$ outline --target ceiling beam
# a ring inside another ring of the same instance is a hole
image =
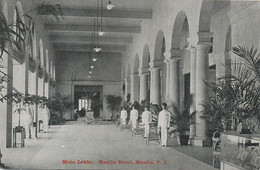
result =
[[[140,19],[152,19],[152,11],[150,10],[132,10],[128,9],[124,10],[119,10],[113,9],[112,11],[104,10],[103,13],[103,17],[106,18],[123,18]],[[97,10],[95,9],[85,9],[67,8],[62,8],[62,12],[64,13],[65,17],[70,17],[68,16],[77,17],[96,17],[97,15]],[[46,11],[40,10],[38,12],[39,15],[50,15],[50,13]]]
[[[87,56],[89,55],[88,51],[65,51],[59,50],[61,51],[56,51],[56,54],[61,57],[64,57],[75,56],[75,54],[81,55],[85,55]],[[121,56],[121,53],[119,52],[103,52],[101,53],[100,53],[96,56],[101,57],[105,57],[107,55]]]
[[[67,42],[90,43],[92,42],[92,37],[82,37],[66,36],[49,36],[49,40],[52,42]],[[102,43],[124,43],[122,44],[132,43],[133,41],[132,37],[127,38],[115,37],[99,37],[99,42]]]
[[[57,51],[90,51],[89,45],[71,45],[67,44],[69,45],[61,44],[54,44],[54,49]],[[102,52],[113,52],[118,51],[116,52],[120,51],[118,52],[124,51],[126,50],[126,46],[100,46],[98,47],[102,48]]]
[[[45,24],[45,30],[52,31],[66,31],[79,32],[77,31],[86,32],[93,32],[94,30],[94,25],[77,25],[59,24]],[[139,26],[103,26],[103,30],[106,32],[112,32],[129,33],[140,33],[141,31],[141,27]]]

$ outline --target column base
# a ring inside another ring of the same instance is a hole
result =
[[[195,146],[207,147],[211,147],[211,140],[207,138],[203,138],[195,137],[194,138],[190,138],[190,145]]]

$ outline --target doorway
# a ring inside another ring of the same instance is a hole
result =
[[[83,108],[84,106],[87,111],[91,111],[90,110],[94,112],[93,116],[95,117],[93,118],[100,118],[100,113],[102,108],[103,100],[102,102],[103,96],[103,86],[93,85],[75,85],[74,88],[74,106],[79,110]]]

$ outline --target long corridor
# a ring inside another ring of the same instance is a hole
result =
[[[160,148],[157,142],[151,142],[149,147],[145,145],[145,140],[141,137],[132,137],[129,130],[122,131],[114,125],[91,125],[77,124],[74,122],[69,122],[62,126],[52,126],[50,129],[50,133],[40,133],[39,139],[26,141],[26,146],[23,148],[17,148],[5,149],[4,152],[3,162],[10,168],[39,169],[165,169],[188,170],[198,169],[199,170],[209,170],[214,168],[175,150],[171,148]],[[142,161],[149,164],[136,164],[136,161]],[[123,160],[123,164],[118,163]],[[100,162],[104,161],[104,165]],[[126,164],[131,162],[134,164]],[[81,163],[78,162],[79,159]],[[155,164],[150,164],[152,162]]]

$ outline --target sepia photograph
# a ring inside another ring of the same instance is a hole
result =
[[[260,165],[260,0],[0,0],[0,169],[72,169],[173,170],[260,170]]]

